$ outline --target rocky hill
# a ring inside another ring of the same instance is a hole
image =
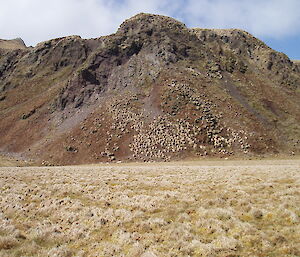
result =
[[[10,40],[6,40],[0,39],[0,48],[2,51],[5,50],[10,50],[25,49],[26,47],[26,46],[24,42],[21,38],[15,38],[17,39]]]
[[[40,43],[35,48],[17,47],[7,47],[0,42],[0,138],[0,151],[5,154],[12,154],[46,163],[62,164],[93,163],[103,161],[136,161],[164,160],[201,157],[240,156],[300,153],[300,67],[284,54],[276,52],[247,32],[239,30],[189,29],[184,24],[169,17],[147,14],[139,14],[123,22],[115,34],[94,39],[83,39],[78,36],[59,38]]]

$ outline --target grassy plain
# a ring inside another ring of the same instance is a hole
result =
[[[140,256],[144,257],[169,256],[300,256],[300,160],[234,161],[218,161],[139,164],[130,164],[57,167],[0,167],[0,256]]]

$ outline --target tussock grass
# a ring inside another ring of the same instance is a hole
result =
[[[0,168],[0,256],[170,256],[300,256],[300,162],[266,163],[256,161],[254,165],[238,166],[239,162],[231,166],[200,166],[196,164],[182,165],[153,165],[62,167],[25,168],[7,167]]]

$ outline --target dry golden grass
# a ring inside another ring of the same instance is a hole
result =
[[[300,256],[300,161],[211,162],[203,163],[197,162],[161,164],[65,167],[30,167],[26,168],[6,167],[0,168],[0,256],[140,256],[144,257],[169,256]]]
[[[16,160],[10,159],[6,157],[0,155],[0,167],[7,167],[14,166],[18,166],[18,162]]]

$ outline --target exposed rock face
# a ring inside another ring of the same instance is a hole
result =
[[[300,152],[300,69],[298,64],[289,60],[286,55],[276,52],[248,33],[240,30],[189,29],[183,24],[169,17],[146,14],[139,14],[125,21],[115,34],[95,39],[84,40],[76,36],[55,39],[38,44],[35,48],[24,48],[1,52],[0,61],[0,141],[1,151],[12,153],[21,153],[26,157],[43,160],[47,163],[67,164],[102,161],[133,160],[167,160],[187,157],[206,156],[246,155]]]

